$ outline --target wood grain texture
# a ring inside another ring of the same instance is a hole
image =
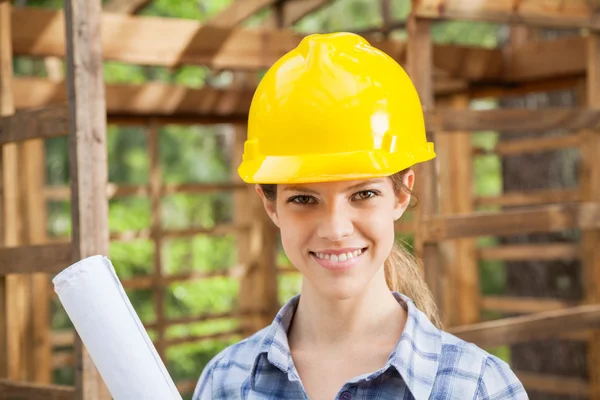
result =
[[[0,145],[15,142],[20,142],[36,138],[41,139],[45,139],[60,136],[66,136],[68,133],[68,111],[66,106],[52,106],[40,109],[26,110],[17,111],[14,115],[10,116],[0,117]]]
[[[583,305],[553,311],[508,318],[465,326],[450,328],[449,332],[467,341],[472,342],[482,347],[493,347],[549,338],[556,338],[562,333],[579,331],[600,326],[600,305]]]
[[[436,216],[424,222],[423,229],[427,231],[425,240],[432,241],[439,241],[464,237],[472,237],[493,235],[498,236],[517,234],[560,231],[575,228],[587,230],[600,228],[600,203],[580,203],[578,204],[565,204],[541,206],[536,206],[523,210],[519,210],[499,212],[478,212],[466,215],[444,216]]]
[[[13,274],[24,274],[39,273],[54,274],[69,266],[72,260],[72,246],[69,242],[64,244],[51,244],[10,247],[0,248],[0,275]]]
[[[108,255],[109,236],[108,221],[108,202],[106,196],[107,174],[106,125],[106,113],[102,64],[101,29],[101,0],[66,0],[64,17],[56,20],[66,24],[66,55],[68,99],[70,128],[69,133],[69,149],[71,193],[71,204],[73,248],[73,261],[95,255]],[[76,396],[80,400],[99,400],[110,399],[108,391],[79,337],[75,343],[76,354],[75,383]]]
[[[470,0],[420,0],[416,9],[416,14],[423,18],[446,19],[522,24],[534,26],[561,28],[586,28],[600,31],[600,20],[595,18],[597,10],[594,9],[593,1],[585,0],[552,1],[542,0],[496,0],[492,1]]]
[[[0,400],[76,400],[75,392],[74,388],[66,386],[36,384],[32,383],[8,381],[4,379],[0,379]]]

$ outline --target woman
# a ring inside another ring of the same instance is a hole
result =
[[[270,218],[279,227],[285,254],[303,276],[301,293],[283,306],[271,325],[219,353],[204,369],[192,399],[460,399],[527,399],[524,389],[507,364],[479,348],[440,330],[441,326],[435,306],[415,260],[394,243],[394,224],[409,206],[415,175],[410,166],[435,158],[433,144],[426,141],[422,109],[416,91],[405,71],[391,58],[354,34],[309,35],[297,47],[277,61],[259,84],[250,108],[248,135],[239,174],[245,182],[254,183]]]

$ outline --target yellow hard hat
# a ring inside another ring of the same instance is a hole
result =
[[[248,135],[244,148],[243,160],[237,171],[246,183],[300,183],[363,179],[392,175],[417,163],[435,158],[433,143],[427,142],[423,113],[417,92],[409,77],[399,64],[385,53],[373,47],[362,37],[349,33],[312,34],[304,38],[298,46],[279,59],[267,72],[259,84],[251,102],[248,124]]]

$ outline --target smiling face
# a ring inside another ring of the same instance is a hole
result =
[[[276,198],[269,200],[261,188],[257,187],[269,216],[280,229],[284,251],[292,263],[304,276],[304,283],[324,296],[342,299],[363,291],[381,269],[392,248],[394,241],[394,221],[399,219],[409,204],[410,195],[402,191],[395,191],[391,178],[304,184],[298,185],[277,185]],[[411,190],[415,175],[409,170],[403,177],[404,184]]]

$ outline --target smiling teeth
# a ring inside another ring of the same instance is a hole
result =
[[[358,256],[363,252],[360,249],[353,252],[343,253],[338,255],[334,254],[322,253],[313,253],[315,254],[317,258],[334,262],[341,262]]]

